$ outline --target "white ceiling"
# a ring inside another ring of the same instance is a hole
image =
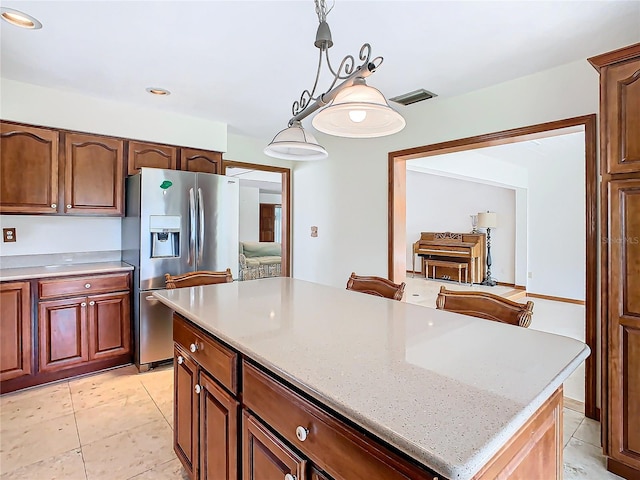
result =
[[[230,132],[249,135],[268,140],[289,122],[292,104],[304,89],[310,89],[315,75],[318,50],[313,45],[317,23],[313,0],[271,1],[35,1],[3,1],[1,6],[24,11],[42,21],[43,29],[30,31],[1,22],[1,74],[3,78],[226,122]],[[362,43],[371,43],[373,56],[384,56],[385,62],[367,82],[391,97],[422,87],[446,98],[594,55],[640,41],[640,1],[357,1],[337,0],[327,19],[333,34],[332,63],[337,64],[347,54],[357,55]],[[151,86],[166,88],[173,93],[167,97],[152,96],[144,91]],[[319,87],[326,89],[329,79],[325,76]]]
[[[577,133],[575,127],[552,131],[550,136],[535,140],[523,141],[513,143],[432,156],[407,161],[407,169],[423,173],[438,175],[506,187],[527,187],[528,169],[540,163],[546,165],[548,160],[555,160],[584,158],[585,150],[585,136],[582,127]],[[576,172],[576,175],[584,175],[584,169],[582,173]]]

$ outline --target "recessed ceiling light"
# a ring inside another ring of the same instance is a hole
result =
[[[163,96],[170,95],[171,92],[165,89],[156,87],[149,87],[145,89],[147,90],[146,91],[152,94],[157,95]]]
[[[38,29],[42,28],[42,24],[38,20],[31,16],[20,11],[8,8],[3,7],[0,9],[1,13],[0,16],[6,21],[11,24],[22,28],[31,29]]]

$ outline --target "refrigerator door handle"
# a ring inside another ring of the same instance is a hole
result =
[[[199,230],[198,249],[198,261],[200,264],[203,260],[204,245],[205,225],[205,215],[203,198],[202,189],[198,187],[198,201],[199,219],[198,226]]]
[[[196,231],[195,232],[196,224],[196,213],[195,196],[194,189],[190,187],[189,192],[189,246],[188,259],[187,261],[189,265],[193,265],[195,262],[195,253]]]

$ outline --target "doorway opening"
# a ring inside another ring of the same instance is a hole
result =
[[[405,277],[407,269],[407,189],[407,161],[426,157],[544,138],[556,135],[560,132],[567,132],[574,128],[584,132],[585,162],[585,340],[592,352],[585,362],[585,416],[597,419],[596,396],[597,385],[596,370],[598,352],[596,346],[596,326],[598,286],[597,273],[598,240],[597,233],[597,174],[596,139],[596,115],[579,117],[509,130],[389,153],[389,247],[388,256],[389,278],[396,282]]]
[[[291,206],[290,202],[291,188],[291,180],[290,169],[286,168],[227,160],[223,160],[222,169],[225,175],[233,176],[240,179],[241,196],[240,229],[240,241],[279,243],[281,252],[280,276],[291,276],[291,253],[290,230]],[[271,265],[263,267],[265,271],[273,269]]]

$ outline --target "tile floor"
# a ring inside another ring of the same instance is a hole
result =
[[[187,480],[186,475],[172,450],[173,369],[169,366],[139,374],[133,365],[94,375],[39,387],[0,396],[0,480]],[[564,409],[564,478],[568,480],[617,479],[621,478],[606,471],[601,453],[599,423],[584,417],[582,403],[568,399]],[[409,281],[406,295],[410,300],[433,307],[439,286],[433,286],[432,298],[427,298],[424,284]]]

